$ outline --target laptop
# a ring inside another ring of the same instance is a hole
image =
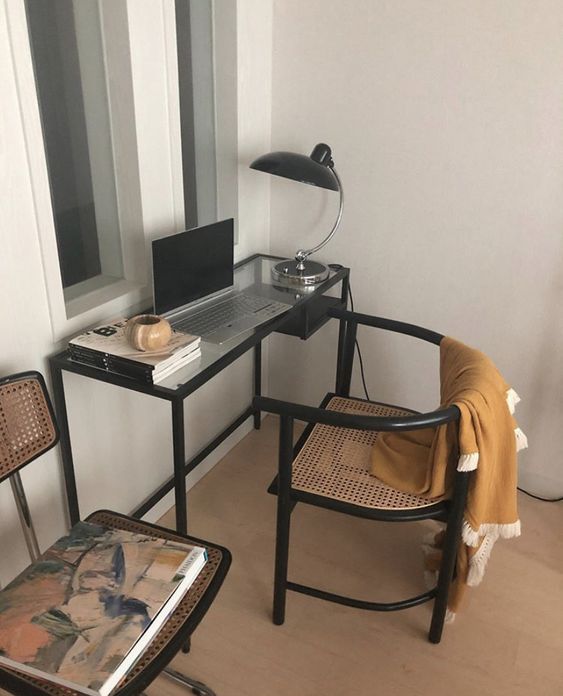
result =
[[[234,236],[233,218],[184,231],[152,241],[152,260],[154,311],[168,320],[174,329],[202,337],[205,341],[220,344],[264,323],[289,310],[291,305],[244,292],[236,291],[233,284]]]

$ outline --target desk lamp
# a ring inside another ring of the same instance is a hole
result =
[[[329,274],[329,268],[325,265],[307,258],[319,250],[332,239],[340,223],[343,210],[343,190],[341,181],[335,169],[330,146],[319,142],[314,148],[310,156],[289,152],[274,152],[263,155],[251,163],[250,168],[331,190],[340,192],[339,211],[335,222],[329,234],[315,247],[305,250],[301,249],[296,252],[294,259],[285,260],[276,264],[272,270],[274,279],[300,285],[315,285],[326,279]]]

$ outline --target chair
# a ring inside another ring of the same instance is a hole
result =
[[[208,554],[208,561],[195,581],[149,646],[115,692],[115,696],[139,695],[161,673],[190,688],[193,693],[203,696],[214,696],[214,692],[207,686],[166,667],[181,648],[187,653],[191,635],[212,603],[225,577],[231,562],[230,552],[225,548],[114,512],[101,510],[89,515],[87,521],[108,527],[146,534],[166,539],[185,541],[206,547]],[[22,468],[57,444],[59,436],[53,410],[42,374],[33,371],[18,374],[0,379],[0,481],[10,479],[30,555],[33,561],[39,556],[39,550],[19,472]],[[79,692],[3,667],[0,670],[0,687],[14,694],[30,696],[79,696]]]
[[[431,643],[440,643],[447,608],[448,591],[453,577],[468,484],[468,472],[456,472],[451,496],[447,499],[433,500],[400,492],[384,484],[369,473],[369,457],[371,446],[381,431],[406,431],[438,426],[458,421],[460,414],[456,405],[420,415],[408,409],[350,397],[350,387],[358,324],[412,336],[439,345],[443,335],[413,325],[335,308],[328,311],[331,316],[340,320],[339,347],[340,359],[337,366],[336,393],[329,393],[318,408],[262,397],[254,398],[254,408],[280,416],[278,475],[268,491],[277,495],[277,516],[273,616],[274,623],[280,625],[284,623],[287,590],[354,607],[377,611],[393,611],[415,606],[435,599],[429,635]],[[336,594],[287,580],[291,512],[297,503],[304,503],[359,517],[389,522],[403,522],[433,519],[447,523],[441,565],[436,586],[416,596],[393,602],[369,602]],[[293,426],[295,419],[309,423],[297,443],[293,447]]]

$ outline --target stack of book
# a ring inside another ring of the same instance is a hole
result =
[[[206,548],[80,521],[66,537],[59,540],[0,593],[0,664],[91,696],[110,696],[131,669],[197,578],[207,559]]]
[[[158,384],[177,370],[201,356],[200,343],[201,337],[174,331],[168,344],[163,349],[152,351],[138,351],[129,344],[125,335],[126,319],[120,318],[83,333],[70,340],[68,346],[70,356],[73,360],[129,377],[136,378],[149,383]]]

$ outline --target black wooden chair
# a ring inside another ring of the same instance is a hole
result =
[[[459,409],[453,406],[421,415],[408,409],[350,397],[350,387],[358,324],[412,336],[439,345],[443,336],[435,332],[405,323],[333,308],[329,313],[340,321],[339,345],[341,358],[337,367],[336,392],[327,394],[319,408],[312,407],[261,397],[254,398],[254,408],[280,416],[278,475],[268,490],[278,495],[273,614],[274,623],[280,625],[285,620],[286,591],[290,590],[353,607],[377,611],[395,611],[435,600],[428,640],[434,643],[440,642],[446,613],[449,588],[454,574],[456,554],[459,543],[468,482],[468,472],[456,472],[451,496],[447,499],[433,500],[400,492],[384,484],[369,473],[369,454],[380,431],[408,431],[444,425],[459,420]],[[389,522],[404,522],[432,519],[447,523],[441,564],[436,587],[407,599],[386,603],[362,601],[287,580],[291,512],[297,503],[304,503],[360,517]],[[293,443],[293,420],[306,421],[308,425],[294,448]]]
[[[185,541],[206,547],[209,560],[175,610],[115,692],[115,696],[138,696],[161,673],[189,688],[194,693],[203,696],[215,696],[209,687],[174,670],[167,669],[167,665],[180,650],[188,651],[190,637],[212,603],[225,577],[231,562],[230,552],[225,548],[114,512],[102,510],[89,515],[87,521],[111,528],[127,530],[167,539]],[[22,468],[57,444],[59,436],[53,410],[43,377],[39,372],[26,372],[0,379],[0,481],[10,479],[30,556],[34,561],[40,554],[19,472]],[[79,696],[78,692],[3,666],[0,670],[0,687],[13,694],[29,696]]]

